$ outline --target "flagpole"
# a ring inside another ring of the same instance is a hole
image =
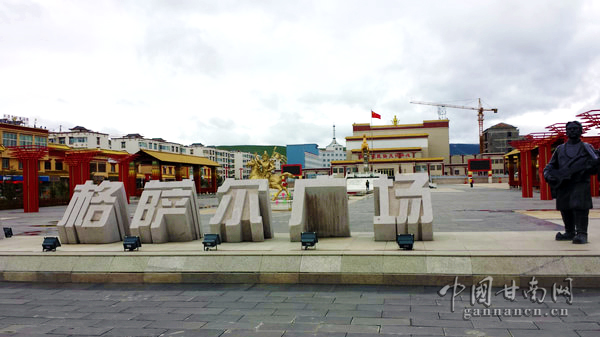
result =
[[[371,124],[370,128],[371,132],[371,151],[368,152],[371,152],[367,155],[371,156],[370,153],[372,153],[373,149],[373,145],[374,141],[373,136],[373,128],[372,124],[373,114],[373,110],[371,110]],[[369,168],[370,173],[371,172],[373,171],[372,167],[374,166],[371,164],[371,168]],[[372,158],[369,158],[369,160],[370,162]]]

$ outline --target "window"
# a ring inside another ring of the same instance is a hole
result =
[[[157,148],[157,144],[155,143],[153,145],[155,151]]]
[[[94,162],[90,163],[90,173],[93,173],[98,172],[97,169],[97,163],[92,163]]]
[[[147,143],[145,142],[139,142],[139,147],[142,148],[147,148]]]
[[[23,169],[23,165],[21,161],[18,161],[18,169],[21,170]]]
[[[98,163],[98,172],[106,172],[106,163]]]
[[[193,155],[194,154],[194,150],[192,149],[190,149],[190,154]]]
[[[100,137],[96,137],[96,141],[97,145],[100,145]]]
[[[35,145],[45,147],[47,146],[47,138],[45,137],[39,136],[35,136]]]
[[[60,171],[64,170],[63,169],[63,162],[58,160],[55,160],[55,170]]]
[[[83,143],[87,143],[87,137],[69,137],[69,143],[70,145],[74,144]]]
[[[116,172],[116,165],[115,163],[111,163],[110,165],[110,169],[112,173]]]
[[[17,146],[17,134],[15,133],[3,132],[3,145],[6,146]]]
[[[2,169],[7,170],[11,169],[10,168],[10,159],[8,158],[2,158]]]
[[[65,139],[65,137],[59,137],[58,139],[58,143],[61,144],[66,144]]]
[[[121,147],[122,149],[126,148],[126,142],[122,141],[124,142],[121,142]]]
[[[45,161],[44,164],[44,170],[48,171],[51,170],[51,161],[49,160],[47,161]]]
[[[34,136],[30,135],[21,134],[19,138],[19,145],[22,146],[33,145],[33,137]]]

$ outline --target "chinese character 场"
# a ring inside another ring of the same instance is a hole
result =
[[[536,303],[542,304],[544,301],[547,292],[545,288],[542,288],[538,287],[538,282],[535,278],[533,275],[532,280],[528,282],[529,286],[528,290],[523,290],[523,295],[525,299],[529,299],[534,303],[538,302]]]
[[[459,283],[458,282],[458,275],[455,279],[454,284],[444,286],[443,288],[438,291],[438,295],[442,296],[442,297],[446,295],[449,289],[451,288],[453,289],[451,303],[451,312],[455,312],[455,298],[459,295],[465,290],[466,286]],[[456,289],[460,288],[460,290]]]

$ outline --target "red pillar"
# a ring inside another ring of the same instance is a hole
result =
[[[550,143],[541,144],[538,148],[539,152],[538,162],[539,166],[538,173],[540,184],[540,200],[552,200],[552,197],[550,187],[546,182],[543,176],[543,172],[551,157],[551,152]]]
[[[522,192],[522,197],[527,198],[533,198],[533,174],[532,169],[531,150],[522,150],[521,153],[521,162],[519,175]]]
[[[201,167],[197,165],[194,165],[193,168],[193,175],[196,191],[196,193],[201,193]]]
[[[182,172],[183,168],[181,164],[177,164],[175,167],[175,177],[176,181],[182,181]]]
[[[217,191],[217,171],[216,167],[212,167],[210,168],[211,172],[211,187],[210,192],[212,193],[216,193]]]
[[[592,175],[591,178],[590,182],[591,182],[590,186],[591,190],[591,195],[592,197],[596,197],[600,196],[599,185],[598,175]]]
[[[157,161],[153,161],[152,164],[152,180],[162,180],[161,177],[162,175],[160,163]]]
[[[9,148],[22,163],[23,185],[23,204],[24,212],[39,212],[39,182],[38,178],[39,160],[45,156],[48,152],[47,147],[32,145],[11,147]]]
[[[23,172],[23,202],[24,212],[39,212],[39,192],[38,169],[38,159],[29,158],[22,160]]]

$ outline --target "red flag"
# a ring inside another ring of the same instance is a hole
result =
[[[372,117],[373,118],[381,119],[381,115],[376,113],[373,111],[371,111]]]

